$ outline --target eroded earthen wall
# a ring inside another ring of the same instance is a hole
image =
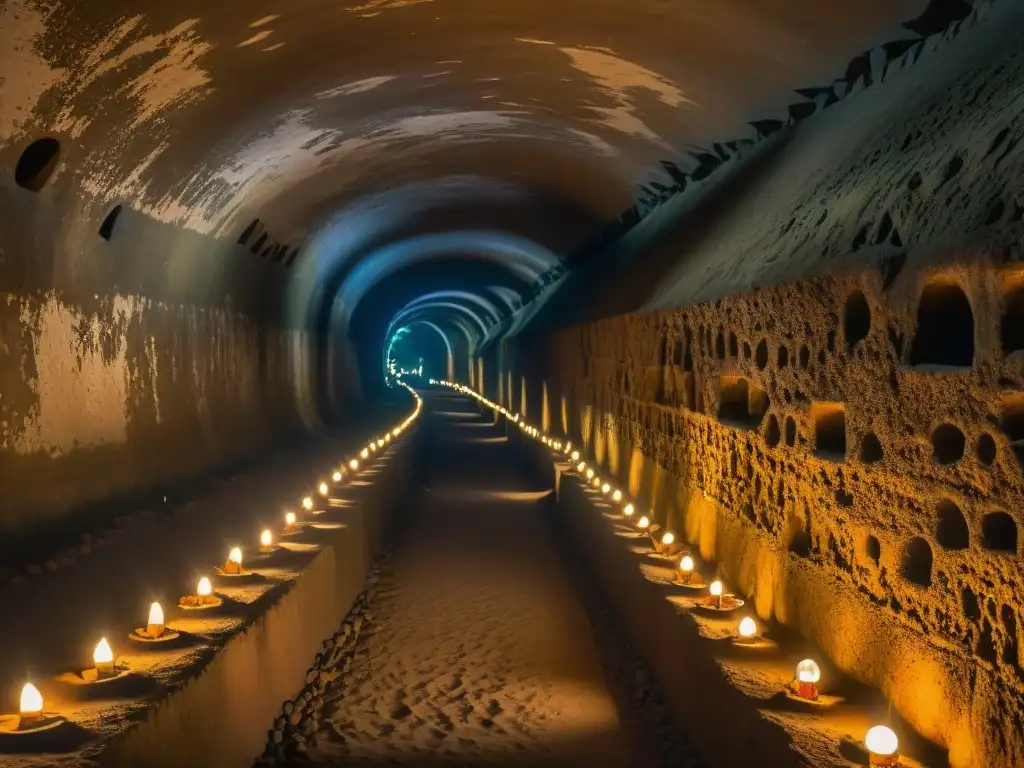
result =
[[[540,399],[525,404],[532,418],[581,436],[598,459],[654,509],[656,519],[685,534],[766,617],[772,616],[820,643],[844,670],[884,691],[918,729],[949,748],[953,766],[1007,766],[1024,764],[1024,661],[1020,651],[1024,598],[1020,533],[1024,495],[1024,266],[1005,256],[978,255],[911,270],[895,259],[873,269],[762,290],[682,310],[613,319],[564,331],[518,355],[536,362],[518,373],[523,390],[544,389],[549,413],[539,413]]]

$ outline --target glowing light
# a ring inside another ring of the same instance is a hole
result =
[[[361,452],[360,454],[361,458],[365,460],[369,457],[369,450],[365,447]]]
[[[821,674],[820,669],[817,663],[810,659],[805,659],[798,664],[796,668],[796,677],[799,682],[806,683],[815,683],[819,682]]]
[[[633,504],[627,503],[623,509],[623,514],[628,517],[633,515],[635,511]]]
[[[372,441],[369,447],[371,451],[372,452],[376,452],[377,448],[377,444],[376,441]]]
[[[610,484],[606,483],[604,483],[601,488],[601,490],[603,494],[607,494],[610,492],[611,488]]]
[[[663,536],[661,542],[662,546],[670,546],[674,543],[675,539],[673,532],[666,532]]]
[[[261,546],[265,548],[271,548],[273,541],[272,532],[268,529],[266,529],[261,532],[260,539]]]
[[[109,670],[113,668],[114,657],[112,649],[106,638],[101,638],[94,650],[93,657],[94,666],[99,670]]]
[[[209,578],[203,576],[199,581],[197,585],[196,594],[200,597],[209,597],[212,593],[212,585]]]
[[[164,630],[164,613],[162,608],[158,602],[151,603],[147,625],[147,634],[153,637],[156,637],[162,634]]]
[[[721,596],[723,593],[723,586],[721,582],[717,580],[713,581],[709,588],[710,594],[713,596]]]
[[[392,436],[390,432],[386,434],[384,439],[386,443],[390,443]]]
[[[594,477],[595,473],[593,469],[587,469],[586,474],[587,479],[590,480]]]
[[[867,731],[865,738],[865,745],[872,754],[882,756],[890,756],[896,753],[898,746],[898,740],[896,734],[889,728],[885,726],[875,726]]]
[[[336,483],[339,483],[342,479],[342,473],[339,471],[335,471],[332,476],[332,481]]]
[[[353,459],[349,461],[349,465],[350,469],[354,471],[358,469],[359,465],[359,461],[355,459]]]
[[[616,489],[612,495],[612,499],[615,503],[621,501],[622,495],[621,490]]]
[[[750,617],[744,617],[741,621],[738,628],[738,633],[741,638],[753,638],[757,633],[757,626],[755,621]]]
[[[577,466],[577,471],[582,472],[584,471],[585,466],[586,466],[584,462],[580,462]]]
[[[326,482],[321,482],[318,487],[319,493],[323,496],[327,496],[329,492],[329,488]]]
[[[236,564],[241,567],[242,561],[242,551],[240,547],[233,547],[229,552],[228,561]]]
[[[287,512],[285,516],[285,520],[286,526],[290,527],[295,525],[297,521],[297,515],[293,512]]]
[[[21,715],[30,717],[41,715],[43,708],[43,699],[41,694],[37,688],[31,683],[26,683],[23,688],[21,693],[19,710]]]
[[[680,561],[680,569],[685,573],[691,573],[694,571],[695,565],[694,561],[692,557],[688,555],[684,555]]]
[[[575,461],[579,460],[580,456],[579,452],[574,450],[571,454],[571,458],[574,462]]]
[[[305,497],[302,501],[302,507],[308,511],[313,509],[314,503],[312,497]]]
[[[601,485],[601,481],[600,477],[595,476],[592,481],[592,486],[597,487]]]
[[[646,516],[641,516],[637,522],[637,526],[641,529],[647,529],[650,524],[650,519]]]

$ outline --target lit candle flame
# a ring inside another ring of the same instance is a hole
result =
[[[332,478],[333,482],[338,483],[342,480],[342,473],[339,471],[335,471],[332,476]]]
[[[889,728],[885,726],[875,726],[868,730],[865,739],[865,745],[872,754],[882,756],[890,756],[896,753],[898,746],[898,740],[896,734]]]
[[[805,659],[798,664],[796,670],[797,681],[805,683],[818,683],[821,675],[820,668],[817,663],[811,659]]]
[[[619,502],[622,498],[622,491],[617,489],[613,492],[612,497],[613,502]]]
[[[595,474],[594,470],[592,469],[587,469],[586,474],[587,479],[589,480],[593,478]]]
[[[229,561],[241,566],[242,562],[242,551],[240,547],[235,547],[230,550],[228,557]]]
[[[319,493],[323,496],[328,496],[329,488],[326,482],[321,482],[318,487]]]
[[[206,597],[212,595],[212,585],[209,578],[204,576],[200,578],[197,587],[196,594],[201,597]]]
[[[611,489],[610,484],[606,483],[604,483],[601,488],[603,494],[607,494],[609,493]]]
[[[709,589],[711,595],[716,596],[721,596],[723,592],[723,586],[720,581],[716,580],[710,585]]]
[[[583,471],[585,467],[585,463],[581,462],[577,465],[577,471],[581,472]]]
[[[97,669],[112,666],[114,658],[112,649],[106,638],[101,638],[94,650],[93,657],[94,664]]]
[[[293,512],[287,512],[285,516],[285,522],[287,526],[294,526],[297,520],[297,515]]]
[[[165,625],[164,613],[162,608],[158,602],[151,603],[147,625],[147,634],[153,637],[158,636],[163,633]]]
[[[633,515],[635,510],[633,505],[630,503],[625,505],[623,509],[623,514],[628,517]]]
[[[23,688],[21,693],[19,710],[22,716],[37,716],[41,714],[43,707],[43,699],[41,694],[37,688],[31,683],[26,683]]]
[[[308,510],[312,510],[313,506],[313,501],[311,497],[305,497],[302,501],[302,505],[304,509]]]
[[[268,528],[262,531],[260,538],[260,542],[262,547],[267,548],[271,547],[273,542],[272,532]]]
[[[369,450],[365,448],[361,451],[360,455],[363,460],[367,459],[369,455]]]
[[[349,466],[352,471],[357,470],[359,466],[359,464],[358,460],[354,459],[353,459],[349,461]]]
[[[738,629],[739,636],[743,638],[751,638],[755,636],[757,632],[757,626],[755,621],[750,617],[746,617],[740,621]]]
[[[650,524],[649,518],[646,516],[641,516],[637,522],[637,526],[642,529],[647,529]]]
[[[689,573],[693,572],[695,565],[694,561],[692,557],[688,555],[684,555],[681,559],[680,564],[680,568],[684,573]]]
[[[675,538],[673,533],[669,531],[664,534],[662,538],[661,542],[663,546],[670,546],[675,542]]]

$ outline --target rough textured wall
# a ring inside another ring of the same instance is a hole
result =
[[[844,670],[885,692],[905,716],[927,736],[949,747],[953,766],[1010,766],[1024,763],[1024,661],[1020,649],[1024,602],[1020,533],[1024,493],[1024,265],[1002,256],[949,256],[925,267],[899,269],[901,263],[781,286],[675,311],[617,318],[561,332],[549,340],[546,379],[553,416],[563,394],[577,422],[565,426],[584,437],[598,457],[676,529],[722,565],[725,574],[759,609],[819,642]]]

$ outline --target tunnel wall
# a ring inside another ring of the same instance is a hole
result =
[[[774,618],[820,644],[841,669],[884,692],[921,733],[949,748],[953,766],[1009,766],[1024,763],[1024,661],[1020,649],[1024,596],[1020,534],[1024,504],[1024,455],[1019,446],[1024,400],[1024,340],[1020,339],[1024,265],[983,254],[949,254],[926,267],[893,273],[871,268],[761,290],[683,309],[606,320],[519,344],[536,363],[527,378],[549,387],[549,419],[565,401],[573,420],[568,432],[654,512],[653,518],[684,534],[766,618]],[[526,408],[535,424],[546,418],[538,403]]]

